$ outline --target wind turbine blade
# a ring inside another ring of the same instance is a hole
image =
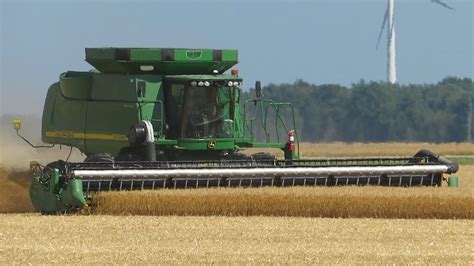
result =
[[[388,15],[389,11],[387,6],[387,9],[385,13],[384,18],[381,29],[379,34],[377,43],[376,48],[377,49],[378,49],[385,26],[387,23],[388,19]]]
[[[447,4],[443,2],[440,0],[430,0],[434,3],[436,3],[442,6],[451,10],[454,10],[454,8],[453,8]]]

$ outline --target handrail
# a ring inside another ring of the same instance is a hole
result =
[[[244,127],[243,136],[245,139],[247,132],[247,130],[253,140],[255,138],[253,130],[253,124],[257,117],[257,112],[259,108],[260,110],[261,125],[266,139],[266,143],[270,143],[271,139],[268,127],[270,109],[275,111],[275,132],[278,144],[279,143],[283,144],[287,141],[280,140],[279,123],[282,125],[285,132],[289,132],[291,130],[288,126],[288,124],[282,116],[282,110],[284,106],[290,109],[292,122],[293,130],[295,130],[295,139],[297,147],[297,156],[299,156],[299,134],[297,133],[295,115],[294,106],[290,103],[276,103],[271,100],[267,99],[250,99],[245,101],[243,108],[243,129]],[[251,116],[247,118],[247,104],[252,103],[255,105],[255,113]]]

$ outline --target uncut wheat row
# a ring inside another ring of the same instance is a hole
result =
[[[474,219],[474,165],[463,165],[458,173],[460,177],[460,188],[436,187],[393,188],[387,187],[334,187],[252,188],[248,189],[240,188],[161,190],[153,191],[137,191],[100,193],[94,196],[92,213],[97,214],[130,215],[191,215],[206,216],[210,215],[225,216],[284,216],[307,217],[402,218]]]
[[[286,216],[303,217],[382,218],[427,218],[450,219],[470,219],[474,218],[473,205],[473,198],[467,195],[447,192],[441,193],[434,188],[423,189],[355,187],[313,188],[300,187],[296,188],[230,188],[208,189],[177,190],[138,191],[101,193],[95,196],[92,212],[96,214],[129,215],[168,215],[191,216]]]
[[[376,143],[359,143],[331,142],[329,143],[301,143],[299,146],[300,155],[304,157],[348,157],[367,156],[371,157],[386,156],[412,156],[421,149],[427,149],[437,154],[442,155],[473,156],[474,152],[474,143],[425,143],[421,142],[405,143],[396,142]],[[244,153],[251,154],[257,151],[263,151],[275,154],[280,157],[283,157],[283,152],[273,149],[260,149],[249,149]]]
[[[283,188],[256,188],[248,189],[238,188],[170,190],[115,192],[105,192],[93,195],[93,203],[90,212],[94,214],[135,215],[164,215],[235,216],[285,216],[308,217],[363,217],[386,218],[445,218],[472,219],[474,207],[473,195],[474,183],[474,166],[463,165],[459,172],[461,188],[399,188],[377,187],[305,187]],[[0,212],[28,212],[33,211],[28,196],[29,172],[10,172],[0,171],[0,175],[3,185],[0,197]]]

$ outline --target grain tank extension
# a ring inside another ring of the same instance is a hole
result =
[[[101,191],[170,188],[229,187],[319,185],[335,186],[340,185],[440,186],[444,175],[457,172],[457,165],[428,151],[422,150],[412,157],[301,159],[299,153],[299,140],[293,107],[290,103],[277,103],[262,97],[259,81],[256,85],[256,98],[244,100],[240,89],[242,81],[236,70],[230,70],[238,61],[237,50],[136,48],[86,48],[86,59],[96,70],[87,72],[69,71],[61,74],[58,82],[50,86],[46,97],[42,120],[42,140],[47,143],[76,147],[88,157],[84,162],[56,161],[44,166],[32,161],[33,178],[30,194],[35,209],[45,213],[80,209],[87,205],[88,196]],[[245,154],[241,151],[248,148],[274,148],[282,151],[282,160],[268,153]]]

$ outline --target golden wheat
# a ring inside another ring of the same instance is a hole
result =
[[[460,179],[460,188],[456,189],[442,188],[382,188],[378,187],[318,188],[277,188],[228,190],[220,189],[181,191],[182,190],[118,192],[100,194],[95,197],[96,213],[168,215],[270,215],[341,217],[369,217],[454,218],[473,218],[472,208],[474,185],[474,165],[461,165],[459,173]],[[32,212],[32,207],[28,197],[28,189],[30,174],[26,171],[11,170],[6,171],[0,169],[0,181],[2,185],[0,191],[0,212]],[[395,145],[386,151],[396,149],[398,154],[403,154],[405,149],[412,149],[413,145],[424,146],[420,144],[410,144],[389,143],[385,144],[374,144],[371,148],[367,148],[364,155],[369,156],[381,145]],[[328,145],[328,150],[350,151],[352,147],[360,144],[339,144],[307,144],[306,146],[322,151],[321,145]],[[446,152],[452,154],[461,154],[466,152],[466,147],[473,147],[468,144],[438,144]],[[336,154],[340,157],[345,154]]]
[[[406,188],[371,187],[296,187],[292,188],[212,189],[176,190],[140,191],[102,193],[95,195],[93,213],[100,214],[173,215],[221,215],[238,216],[251,215],[322,217],[367,217],[390,218],[474,218],[474,165],[462,165],[459,172],[460,180],[460,188],[454,188],[445,187],[439,188],[422,187]]]
[[[0,168],[0,213],[28,212],[30,212],[33,210],[28,194],[28,189],[30,177],[28,172],[23,172],[15,171],[7,172]]]
[[[169,264],[286,264],[290,265],[313,264],[453,264],[466,265],[473,262],[472,246],[474,221],[468,220],[334,219],[278,217],[175,217],[113,216],[43,216],[34,214],[0,215],[0,264]]]
[[[395,142],[381,143],[355,143],[334,142],[330,143],[300,143],[300,152],[302,157],[335,157],[378,156],[412,156],[421,149],[427,149],[439,155],[474,155],[474,143],[444,143],[440,144],[428,143],[399,143]],[[250,149],[244,152],[250,154],[260,151],[269,152],[283,158],[283,152],[273,149]]]
[[[212,216],[216,215],[235,216],[283,216],[362,218],[366,217],[381,218],[427,218],[450,219],[456,218],[467,219],[474,218],[473,198],[468,195],[459,194],[451,191],[434,188],[421,189],[356,187],[342,188],[300,188],[263,188],[241,189],[236,188],[224,189],[175,190],[143,191],[100,193],[94,197],[94,207],[93,212],[97,214],[133,215],[173,215]]]

